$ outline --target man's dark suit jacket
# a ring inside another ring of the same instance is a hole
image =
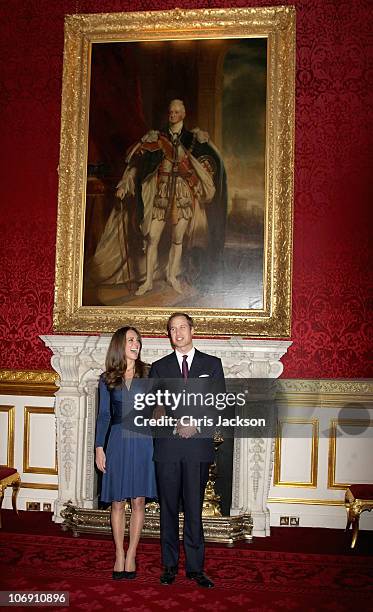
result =
[[[195,353],[189,373],[189,381],[184,382],[178,361],[175,352],[153,363],[148,378],[162,379],[162,384],[173,387],[166,379],[179,379],[179,384],[175,385],[180,391],[184,388],[188,393],[188,383],[191,391],[195,390],[194,381],[200,388],[200,382],[207,391],[210,387],[215,391],[225,391],[224,374],[220,359],[195,349]],[[163,462],[170,462],[185,459],[192,461],[213,463],[214,459],[213,432],[207,437],[206,433],[197,434],[190,438],[185,439],[173,434],[170,427],[167,437],[155,437],[154,444],[154,461]],[[178,414],[168,409],[166,414],[177,418]],[[205,412],[201,407],[199,416],[203,417]],[[193,412],[193,416],[198,416],[198,409]]]

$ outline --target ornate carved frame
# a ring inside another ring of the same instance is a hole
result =
[[[82,306],[83,254],[85,211],[90,68],[91,49],[94,42],[161,41],[166,39],[231,38],[266,37],[268,42],[265,195],[266,199],[263,284],[263,309],[189,309],[195,318],[199,334],[286,337],[290,335],[291,313],[292,228],[293,192],[295,31],[295,7],[182,10],[156,12],[71,15],[66,18],[61,127],[61,135],[54,319],[54,328],[58,331],[111,331],[123,324],[123,320],[128,319],[146,334],[164,334],[164,320],[172,310],[156,307],[133,308],[101,306]]]

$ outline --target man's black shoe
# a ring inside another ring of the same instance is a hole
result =
[[[186,572],[186,576],[190,579],[195,581],[199,586],[206,588],[212,588],[214,587],[214,583],[202,572]]]
[[[175,578],[178,572],[178,567],[176,566],[164,566],[164,571],[160,578],[160,582],[167,585],[172,584],[175,580]]]

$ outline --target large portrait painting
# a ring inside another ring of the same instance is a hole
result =
[[[54,321],[56,331],[110,331],[129,321],[146,333],[164,333],[164,319],[175,310],[187,310],[195,317],[198,334],[288,336],[290,331],[292,228],[294,99],[294,9],[280,8],[188,11],[70,16],[66,18],[55,302]]]

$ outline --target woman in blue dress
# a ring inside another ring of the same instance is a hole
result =
[[[96,433],[96,465],[103,474],[101,496],[101,501],[111,502],[111,521],[116,557],[112,576],[114,580],[136,578],[136,551],[144,521],[145,509],[145,498],[157,498],[154,465],[152,458],[153,454],[153,443],[150,430],[140,431],[132,426],[135,394],[144,392],[146,383],[143,379],[147,376],[147,366],[141,361],[141,351],[142,343],[140,333],[133,327],[123,327],[116,331],[111,339],[106,358],[106,371],[101,375],[99,383],[99,408]],[[129,544],[126,556],[123,547],[125,526],[124,500],[131,498],[131,514],[129,530]],[[109,425],[110,431],[105,453],[104,448]]]

